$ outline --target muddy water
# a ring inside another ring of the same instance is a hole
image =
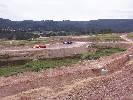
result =
[[[0,67],[10,66],[23,65],[28,62],[30,61],[28,60],[22,60],[10,61],[6,60],[8,61],[4,60],[5,61],[0,60]]]

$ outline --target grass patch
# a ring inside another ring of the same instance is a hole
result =
[[[120,38],[120,35],[116,34],[96,34],[98,35],[93,35],[89,37],[90,42],[91,41],[95,41],[93,42],[97,41],[99,42],[106,41],[122,41],[124,40]]]
[[[102,47],[95,52],[90,52],[82,54],[81,57],[83,59],[95,60],[101,57],[106,56],[110,56],[112,54],[124,51],[127,49],[117,48],[102,48]],[[98,48],[99,48],[99,47],[98,46]]]
[[[133,33],[131,33],[126,36],[130,39],[133,39]]]
[[[30,61],[22,65],[7,66],[0,68],[0,76],[9,76],[24,72],[29,71],[35,71],[37,72],[43,69],[56,68],[54,67],[68,66],[74,64],[76,64],[80,59],[76,57],[77,58],[70,58],[56,59],[50,59],[42,60]]]
[[[22,72],[27,71],[28,71],[28,68],[22,67],[24,66],[19,66],[15,67],[9,66],[11,67],[7,67],[3,68],[5,67],[1,68],[0,69],[0,76],[6,76],[7,77],[8,76],[15,75]]]
[[[111,48],[107,47],[95,46],[96,45],[92,46],[98,50],[94,52],[83,53],[85,54],[76,55],[75,57],[62,58],[56,59],[48,59],[42,60],[30,61],[26,62],[21,65],[10,65],[10,64],[7,66],[0,68],[0,76],[8,76],[20,73],[27,71],[35,71],[37,72],[44,69],[54,68],[64,66],[69,66],[73,64],[76,64],[78,61],[86,59],[93,60],[97,59],[104,56],[108,56],[115,53],[121,52],[126,50],[127,49],[117,48]]]
[[[33,70],[31,71],[39,71],[43,69],[56,68],[54,67],[66,66],[77,63],[80,59],[78,58],[64,58],[62,59],[50,59],[42,60],[32,61],[28,63],[25,64],[25,67],[27,67],[31,69]]]
[[[49,38],[42,39],[38,38],[37,39],[31,40],[0,40],[0,45],[11,46],[19,46],[32,45],[42,43],[49,43],[50,39],[49,41]]]

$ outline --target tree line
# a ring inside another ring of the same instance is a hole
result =
[[[21,31],[16,31],[4,30],[0,29],[0,39],[11,40],[27,40],[33,38],[37,38],[40,36],[38,34],[34,34],[29,32]]]
[[[3,30],[8,30],[12,32],[7,32],[8,36],[7,34],[6,36],[10,38],[16,37],[15,38],[21,39],[21,37],[26,38],[32,37],[31,34],[36,31],[40,33],[43,33],[44,36],[49,36],[66,35],[79,35],[88,34],[92,34],[103,33],[101,34],[108,33],[117,32],[121,33],[126,32],[133,32],[133,19],[103,19],[87,21],[72,21],[68,20],[60,21],[47,20],[37,21],[30,20],[18,21],[12,21],[8,19],[4,19],[0,18],[0,29]],[[5,37],[5,35],[0,35],[2,36],[0,37]],[[1,34],[3,34],[3,32],[0,33]],[[13,34],[12,35],[12,36],[9,35]],[[28,35],[28,37],[24,37],[27,36]],[[27,34],[28,32],[29,34]],[[23,37],[22,35],[23,33]],[[25,35],[26,33],[27,35]]]

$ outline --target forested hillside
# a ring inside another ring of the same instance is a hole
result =
[[[87,21],[72,21],[68,20],[58,21],[49,20],[35,21],[31,20],[17,21],[12,21],[8,19],[4,19],[0,18],[0,32],[2,33],[3,31],[20,32],[35,32],[35,31],[39,32],[44,33],[44,35],[48,36],[55,35],[67,35],[72,34],[77,35],[88,34],[93,33],[91,34],[102,33],[120,32],[133,32],[133,19],[103,19]]]

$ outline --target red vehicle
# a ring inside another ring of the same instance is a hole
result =
[[[46,48],[46,45],[36,45],[32,48]]]

